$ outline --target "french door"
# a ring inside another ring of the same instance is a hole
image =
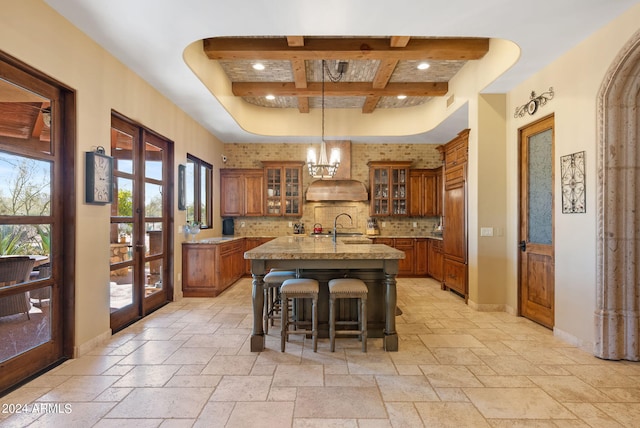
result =
[[[115,114],[112,118],[111,141],[111,154],[114,158],[114,201],[111,206],[110,323],[113,331],[119,330],[168,302],[173,296],[171,259],[172,255],[172,187],[169,180],[172,175],[173,143]]]
[[[550,116],[520,130],[520,216],[519,269],[519,310],[520,315],[552,329],[554,325],[555,288],[554,283],[554,196],[553,185],[554,169],[553,165],[554,151],[554,118]]]
[[[0,281],[0,393],[69,356],[73,338],[73,269],[74,257],[73,192],[65,189],[74,189],[73,163],[69,156],[74,150],[74,141],[70,123],[73,113],[73,94],[35,71],[0,53]]]

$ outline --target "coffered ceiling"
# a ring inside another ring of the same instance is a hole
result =
[[[443,2],[424,0],[327,0],[323,2],[292,0],[265,1],[261,0],[212,1],[208,0],[43,0],[211,132],[224,142],[318,142],[317,136],[300,130],[298,124],[315,118],[321,58],[327,59],[333,73],[336,61],[345,60],[350,63],[344,79],[337,87],[327,86],[327,103],[344,103],[341,128],[332,137],[360,142],[404,142],[437,143],[446,141],[468,125],[466,100],[458,99],[434,125],[417,132],[413,129],[391,135],[362,132],[373,116],[380,123],[411,109],[418,109],[443,99],[442,95],[425,92],[398,101],[392,89],[398,84],[435,84],[433,90],[461,73],[468,61],[484,61],[491,56],[491,50],[480,60],[469,58],[433,58],[426,76],[416,77],[415,63],[423,58],[390,57],[370,58],[371,53],[410,52],[414,43],[449,43],[469,39],[492,46],[495,40],[509,41],[518,49],[515,62],[479,91],[486,93],[505,93],[520,84],[629,8],[639,0],[543,0],[515,3],[511,0],[450,0]],[[270,133],[251,131],[229,104],[240,97],[246,108],[241,116],[258,109],[272,111],[263,122],[277,122],[275,114],[287,114],[287,126]],[[246,39],[245,56],[210,59],[203,53],[204,39],[238,43],[240,38]],[[214,62],[222,71],[214,76],[197,74],[204,66],[201,62],[189,63],[188,59],[200,60],[190,49],[197,45],[203,60]],[[262,96],[266,85],[274,82],[280,84],[280,94],[268,106]],[[270,77],[255,74],[247,66],[257,59],[263,60]],[[350,42],[374,49],[360,49],[359,59],[353,48],[341,49],[338,44]],[[310,56],[316,43],[335,44],[322,50],[322,56]],[[273,58],[255,58],[255,54],[273,52]],[[357,87],[357,95],[343,88]],[[309,103],[309,113],[305,113],[305,97]],[[269,47],[268,43],[278,43],[278,48]]]
[[[203,49],[208,58],[219,61],[232,85],[233,94],[252,104],[274,108],[296,108],[302,113],[308,113],[310,108],[321,108],[323,92],[325,96],[324,108],[356,108],[367,114],[378,108],[403,108],[423,104],[432,98],[445,96],[448,91],[448,82],[467,62],[483,58],[489,49],[489,40],[485,38],[432,38],[401,36],[385,37],[284,37],[230,37],[210,38],[203,40]]]

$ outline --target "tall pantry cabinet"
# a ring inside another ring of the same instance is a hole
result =
[[[444,158],[444,166],[443,179],[444,183],[443,196],[443,272],[442,285],[443,289],[449,289],[455,291],[467,300],[468,296],[467,237],[467,190],[466,181],[467,177],[468,141],[469,129],[460,132],[457,137],[439,148]]]

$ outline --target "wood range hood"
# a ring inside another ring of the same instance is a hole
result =
[[[321,201],[368,201],[368,192],[365,185],[359,181],[351,179],[322,179],[314,181],[310,184],[306,192],[305,197],[306,201],[312,202]]]

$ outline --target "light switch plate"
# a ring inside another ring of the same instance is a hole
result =
[[[487,237],[493,236],[493,228],[491,227],[481,227],[480,232],[480,236]]]

